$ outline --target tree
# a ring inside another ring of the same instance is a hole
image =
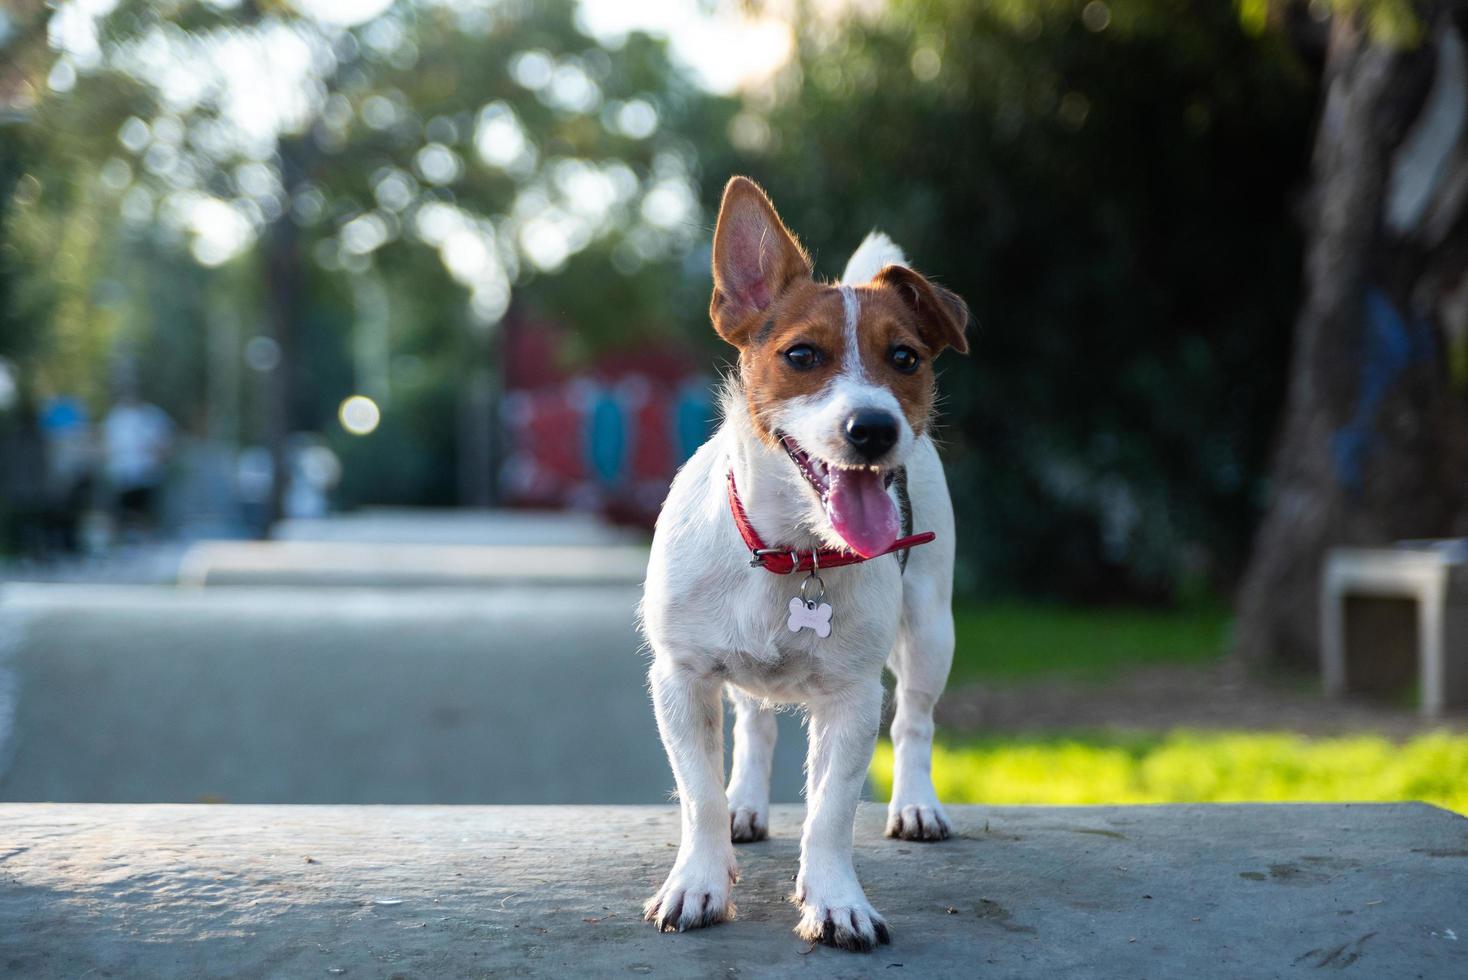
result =
[[[1468,219],[1468,57],[1464,57],[1468,6],[1458,0],[1435,0],[1418,5],[1414,21],[1372,22],[1377,5],[1338,11],[1330,26],[1320,118],[1315,139],[1303,301],[1295,323],[1288,398],[1272,467],[1270,505],[1256,537],[1239,601],[1238,647],[1246,661],[1313,669],[1317,663],[1319,578],[1325,553],[1334,545],[1382,545],[1399,539],[1439,537],[1468,533]]]
[[[380,435],[395,451],[359,453],[345,497],[356,501],[379,485],[401,502],[453,503],[453,454],[454,390],[479,392],[494,367],[494,333],[511,306],[570,317],[589,346],[643,333],[669,321],[679,291],[652,287],[671,278],[697,227],[691,152],[674,125],[701,97],[653,39],[634,34],[617,50],[604,49],[577,28],[572,0],[513,5],[476,0],[403,0],[362,23],[345,26],[302,15],[311,5],[262,0],[232,4],[126,0],[104,16],[67,8],[76,19],[52,52],[44,42],[49,7],[34,3],[27,90],[37,96],[23,129],[47,152],[69,140],[92,140],[47,175],[69,219],[87,202],[94,209],[91,261],[73,263],[89,280],[57,283],[37,209],[23,209],[22,279],[78,311],[90,302],[98,276],[123,279],[122,327],[79,353],[48,346],[67,318],[41,315],[29,374],[66,372],[100,381],[118,337],[140,348],[162,332],[202,329],[220,311],[241,320],[243,339],[263,334],[281,351],[246,439],[269,439],[279,454],[287,431],[331,430],[340,400],[365,385],[387,406]],[[137,281],[159,284],[179,261],[192,262],[214,285],[188,294],[192,307],[133,289]],[[489,424],[479,395],[459,397],[465,447],[483,444]],[[193,386],[172,406],[181,418],[200,414]],[[364,322],[387,336],[360,341]],[[82,316],[87,325],[114,323],[119,317]],[[482,496],[486,465],[470,497]],[[185,322],[182,327],[157,319],[164,312]],[[165,363],[151,380],[176,374]]]

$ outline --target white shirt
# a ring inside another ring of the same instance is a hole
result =
[[[172,435],[172,422],[164,411],[151,404],[136,402],[116,405],[108,414],[103,423],[106,473],[114,489],[123,490],[156,485],[161,482],[164,460]]]

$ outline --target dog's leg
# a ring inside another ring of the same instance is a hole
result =
[[[898,641],[888,662],[896,677],[896,709],[890,732],[894,743],[894,781],[885,834],[910,840],[934,841],[948,838],[953,828],[937,797],[931,777],[931,762],[934,728],[933,711],[947,680],[953,657],[954,631],[951,606],[921,582],[910,582],[905,590],[903,620]]]
[[[775,712],[755,699],[731,687],[728,692],[736,710],[733,762],[728,792],[731,838],[736,843],[758,841],[768,837],[768,825],[771,769],[778,728]]]
[[[795,896],[802,914],[795,931],[802,939],[867,952],[891,939],[885,922],[868,901],[853,868],[853,827],[855,814],[870,763],[880,722],[882,687],[875,677],[839,695],[810,704],[807,786],[808,813],[802,834],[800,868]]]
[[[723,731],[721,685],[717,680],[658,654],[648,674],[658,727],[676,780],[681,810],[681,840],[675,864],[661,889],[644,905],[644,916],[662,931],[680,931],[710,925],[734,916],[730,895],[736,867],[729,831],[727,802],[723,786]]]

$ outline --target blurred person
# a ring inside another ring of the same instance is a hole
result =
[[[143,401],[129,388],[125,388],[103,421],[102,430],[105,470],[120,530],[130,528],[149,530],[154,526],[159,490],[163,482],[166,463],[173,445],[174,425],[167,413],[157,406]]]
[[[58,548],[67,551],[85,550],[82,531],[87,513],[92,505],[95,486],[95,452],[92,427],[84,405],[78,397],[65,395],[46,397],[36,417],[41,441],[38,456],[44,466],[44,481],[42,519],[43,552]]]
[[[342,470],[340,459],[316,433],[297,432],[288,439],[287,454],[289,480],[283,500],[282,516],[286,518],[318,518],[330,513],[330,495],[340,481]],[[236,490],[240,502],[242,519],[251,532],[266,537],[270,527],[270,497],[274,480],[274,464],[268,449],[256,446],[244,449],[239,455],[236,467]]]
[[[317,518],[326,516],[329,511],[329,495],[340,480],[342,470],[339,458],[324,443],[318,434],[301,432],[291,436],[288,448],[290,479],[284,501],[284,515],[290,518]]]
[[[264,537],[268,534],[270,523],[270,500],[274,475],[274,468],[269,449],[261,446],[249,446],[240,451],[236,463],[236,492],[239,500],[241,520],[250,533],[258,537]]]
[[[17,411],[0,413],[0,550],[11,550],[30,555],[43,555],[52,545],[48,531],[49,504],[45,442],[39,421],[29,405],[22,405]]]

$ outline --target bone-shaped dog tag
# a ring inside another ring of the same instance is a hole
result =
[[[827,638],[831,632],[832,608],[830,604],[813,600],[804,600],[799,597],[792,597],[789,603],[789,617],[787,625],[790,632],[797,633],[803,628],[811,628],[819,638]]]

